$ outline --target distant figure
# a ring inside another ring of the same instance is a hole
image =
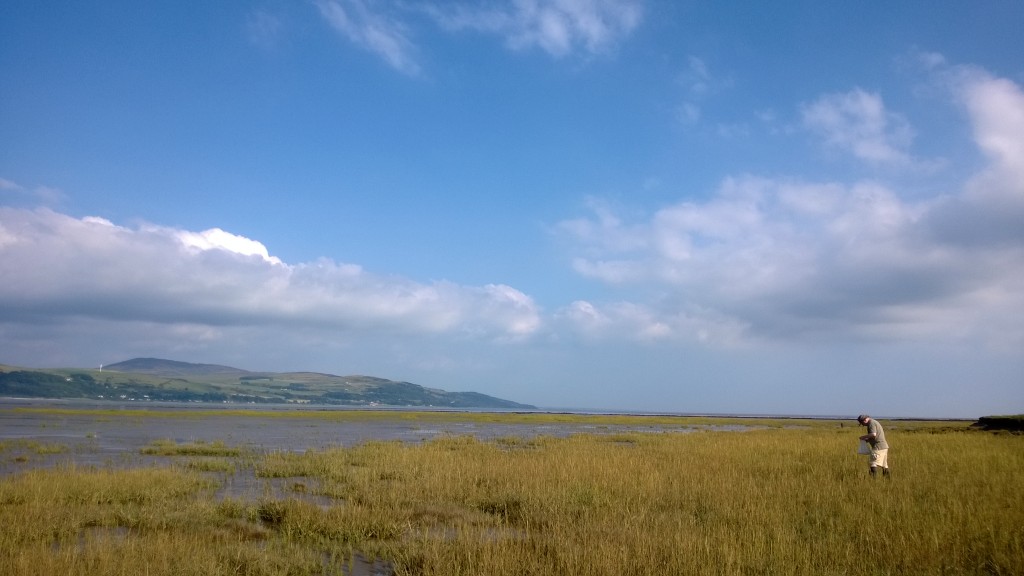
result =
[[[881,466],[884,477],[889,477],[890,473],[887,460],[888,445],[885,439],[884,431],[882,425],[878,421],[865,414],[861,414],[857,419],[859,424],[867,427],[867,434],[860,436],[859,439],[868,443],[870,447],[870,451],[869,470],[872,477],[876,476],[877,468]]]

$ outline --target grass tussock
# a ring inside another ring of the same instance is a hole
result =
[[[164,439],[154,441],[140,450],[142,454],[148,455],[171,456],[239,456],[243,453],[239,448],[227,446],[223,441],[208,442],[200,441],[185,443],[178,443],[173,440]]]
[[[27,453],[31,453],[37,455],[48,455],[63,454],[69,452],[69,448],[66,444],[42,442],[31,440],[16,439],[12,440],[4,440],[0,441],[0,454],[9,451],[13,453],[17,452],[22,454]]]
[[[194,458],[185,463],[185,466],[190,469],[202,472],[218,472],[232,474],[236,471],[236,464],[231,460],[220,458],[210,458],[202,457],[200,458]]]
[[[214,500],[210,480],[188,466],[114,471],[65,468],[28,472],[0,480],[0,574],[341,574],[355,557],[381,558],[395,575],[650,574],[820,574],[843,575],[1019,574],[1024,562],[1024,501],[1019,480],[1024,464],[1024,436],[951,433],[920,434],[890,429],[892,480],[869,479],[864,458],[855,456],[857,428],[772,428],[740,432],[644,433],[482,441],[469,437],[444,437],[422,444],[382,442],[296,454],[277,452],[254,458],[258,477],[283,479],[303,488],[280,498]]]

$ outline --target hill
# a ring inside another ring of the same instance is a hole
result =
[[[137,358],[105,366],[104,370],[149,374],[178,377],[191,376],[230,375],[241,375],[249,373],[248,371],[226,366],[210,364],[200,364],[153,358]]]
[[[81,369],[26,369],[0,365],[0,396],[15,397],[80,398],[121,401],[155,401],[366,406],[402,406],[452,408],[531,409],[535,407],[474,392],[450,392],[369,376],[342,376],[311,372],[256,372],[214,364],[200,364],[152,358],[137,358],[106,366],[99,370]]]

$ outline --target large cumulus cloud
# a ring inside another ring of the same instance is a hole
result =
[[[562,222],[559,229],[577,243],[576,269],[579,273],[633,293],[639,288],[651,297],[640,304],[576,302],[562,313],[582,331],[737,342],[741,338],[827,339],[844,338],[875,340],[906,339],[976,341],[1010,349],[1024,345],[1024,327],[1019,320],[1024,306],[1024,93],[1016,83],[973,68],[944,67],[939,76],[970,121],[974,142],[987,164],[973,177],[925,200],[909,199],[894,185],[869,177],[849,182],[744,175],[725,178],[710,199],[669,204],[646,219],[630,221],[598,202],[592,215]],[[844,96],[825,96],[802,112],[809,129],[823,136],[825,146],[848,146],[851,155],[873,165],[883,161],[909,163],[905,139],[896,144],[885,123],[902,116],[886,110],[879,96],[856,90]]]
[[[326,260],[288,265],[270,254],[260,242],[217,229],[198,232],[148,225],[130,228],[97,218],[77,218],[45,209],[31,210],[0,208],[0,295],[4,304],[0,317],[1,322],[50,323],[76,318],[145,322],[172,325],[316,327],[337,331],[388,332],[403,334],[462,334],[472,337],[508,339],[527,336],[540,327],[540,313],[532,299],[511,287],[500,285],[462,286],[447,282],[420,283],[408,279],[372,274],[358,266]]]

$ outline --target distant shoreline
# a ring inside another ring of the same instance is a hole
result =
[[[110,409],[139,410],[151,409],[184,410],[239,410],[295,412],[323,411],[328,412],[420,412],[486,414],[527,414],[593,416],[613,416],[746,419],[846,421],[856,419],[855,415],[751,414],[729,413],[648,411],[632,410],[557,408],[513,409],[482,408],[478,409],[423,406],[379,406],[315,404],[267,404],[199,402],[137,401],[103,400],[76,398],[5,397],[0,396],[0,407],[7,403],[19,404],[61,405]],[[900,416],[878,415],[879,420],[904,421],[969,422],[979,418]]]

